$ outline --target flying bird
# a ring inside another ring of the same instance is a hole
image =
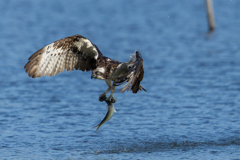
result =
[[[133,93],[137,93],[140,89],[146,91],[139,83],[143,80],[144,74],[143,61],[141,53],[139,51],[135,51],[130,57],[130,60],[126,62],[120,62],[116,60],[113,60],[103,55],[100,51],[97,46],[93,44],[90,40],[80,35],[74,35],[56,41],[44,47],[33,54],[29,58],[27,64],[23,67],[31,78],[46,76],[47,75],[51,77],[52,76],[62,72],[65,70],[68,71],[78,70],[87,71],[92,71],[91,77],[96,79],[105,80],[108,86],[108,88],[104,93],[99,96],[99,101],[109,101],[115,104],[116,100],[113,98],[113,94],[115,91],[115,87],[120,85],[126,82],[120,90],[122,92],[132,90]],[[106,97],[106,94],[111,91],[110,97]]]

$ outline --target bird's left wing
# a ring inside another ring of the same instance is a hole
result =
[[[38,77],[47,76],[45,75],[51,76],[56,75],[61,72],[66,71],[77,69],[75,70],[89,71],[95,69],[97,60],[102,55],[98,48],[93,44],[86,38],[80,35],[75,35],[73,36],[67,37],[60,40],[54,42],[44,47],[36,52],[30,57],[28,63],[24,67],[29,76],[33,78]]]
[[[120,90],[121,92],[128,91],[131,89],[133,93],[136,93],[140,90],[142,90],[146,91],[140,84],[144,76],[144,74],[143,61],[141,53],[139,51],[135,51],[135,53],[131,55],[130,59],[128,63],[128,71],[126,75],[122,76],[117,78],[116,86],[123,84],[121,83],[127,82]]]

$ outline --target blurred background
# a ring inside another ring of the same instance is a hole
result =
[[[0,145],[1,158],[8,159],[153,159],[240,159],[240,94],[240,44],[240,0],[223,0],[213,1],[216,30],[208,35],[208,23],[204,0],[193,1],[185,0],[178,1],[120,0],[116,1],[100,0],[43,0],[39,1],[23,0],[0,0],[0,7]],[[57,40],[75,34],[81,34],[96,44],[104,55],[113,59],[121,61],[127,61],[135,50],[141,51],[144,61],[145,76],[141,84],[148,92],[141,92],[137,94],[116,92],[114,95],[117,100],[115,106],[117,113],[95,133],[93,127],[103,119],[107,111],[106,104],[98,101],[98,96],[108,88],[105,82],[98,80],[90,80],[91,73],[78,71],[61,73],[56,76],[33,79],[28,77],[23,67],[34,52],[47,45]]]

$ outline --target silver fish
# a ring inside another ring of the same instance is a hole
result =
[[[97,125],[94,127],[93,128],[97,127],[96,132],[97,132],[101,125],[108,121],[109,120],[110,120],[114,113],[115,112],[117,111],[114,109],[114,106],[112,102],[108,101],[105,102],[108,104],[107,109],[108,107],[108,111],[106,115],[102,121]]]

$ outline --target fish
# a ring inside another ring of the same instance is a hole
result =
[[[115,111],[116,113],[116,111],[112,102],[110,101],[106,101],[107,105],[108,112],[107,113],[102,121],[97,125],[92,128],[96,128],[97,126],[96,133],[98,130],[101,126],[102,125],[109,120],[110,120],[114,113]]]

